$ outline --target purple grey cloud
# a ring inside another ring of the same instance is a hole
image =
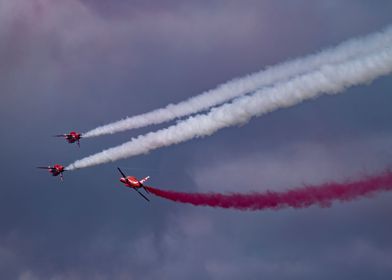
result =
[[[98,1],[0,0],[0,127],[1,131],[0,244],[0,278],[9,279],[257,279],[389,279],[392,229],[388,223],[391,195],[387,194],[347,204],[337,204],[329,209],[312,208],[298,211],[243,213],[178,205],[156,199],[148,206],[119,184],[115,166],[109,165],[66,174],[64,185],[34,169],[35,165],[57,161],[67,163],[83,156],[128,140],[145,130],[83,142],[80,150],[50,138],[52,134],[72,129],[85,130],[107,122],[153,109],[190,97],[227,80],[291,58],[314,52],[348,38],[373,32],[392,22],[390,1],[287,1]],[[153,170],[136,172],[136,176],[151,175],[151,184],[158,187],[192,191],[237,190],[239,183],[244,190],[268,187],[283,189],[304,182],[320,182],[379,170],[390,164],[391,100],[388,93],[392,87],[390,76],[369,86],[352,89],[345,95],[320,99],[252,121],[249,125],[227,129],[216,135],[121,162],[121,166],[149,168]]]

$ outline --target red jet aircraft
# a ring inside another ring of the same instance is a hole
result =
[[[80,140],[82,137],[81,133],[75,132],[76,131],[72,131],[68,134],[61,134],[53,136],[55,137],[64,137],[67,141],[69,143],[73,143],[77,142],[77,143],[80,148]]]
[[[65,170],[64,166],[63,166],[59,164],[55,164],[52,168],[52,166],[42,167],[36,167],[42,169],[46,169],[53,175],[51,176],[56,176],[60,175],[61,180],[63,181],[63,175],[62,173],[67,170]]]
[[[145,193],[149,193],[148,191],[143,184],[143,183],[149,179],[149,176],[146,177],[140,180],[133,176],[127,176],[122,172],[120,168],[117,168],[122,176],[120,179],[121,182],[125,184],[125,186],[135,190],[136,191],[145,199],[148,201],[150,201],[147,197],[140,192],[139,189],[142,188],[147,192]]]

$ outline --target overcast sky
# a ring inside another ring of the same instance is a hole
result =
[[[381,30],[392,23],[392,2],[363,0],[234,1],[52,0],[0,0],[0,127],[1,131],[0,210],[0,278],[25,280],[46,279],[225,279],[390,279],[392,274],[392,225],[390,221],[392,194],[386,193],[344,204],[336,203],[330,208],[311,207],[307,209],[252,212],[206,208],[177,204],[154,197],[149,204],[121,184],[115,167],[120,166],[128,173],[139,177],[151,175],[150,184],[159,188],[183,191],[246,191],[283,190],[309,183],[315,184],[333,180],[337,181],[380,172],[392,166],[392,76],[383,77],[370,85],[351,88],[341,95],[324,97],[254,119],[248,125],[225,129],[213,135],[117,162],[66,173],[64,183],[34,166],[58,163],[66,165],[75,160],[126,141],[140,134],[166,126],[165,124],[82,141],[81,148],[50,136],[72,130],[85,131],[106,123],[181,101],[227,81],[284,61],[319,51],[352,37],[364,35]]]

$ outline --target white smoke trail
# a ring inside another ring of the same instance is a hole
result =
[[[140,136],[119,146],[111,148],[77,161],[66,168],[71,170],[105,163],[145,153],[158,148],[180,143],[198,137],[210,135],[223,128],[248,122],[253,117],[262,115],[277,109],[292,106],[305,100],[317,97],[324,93],[336,94],[351,86],[367,83],[380,76],[386,75],[392,72],[392,46],[376,53],[358,59],[343,63],[326,65],[313,72],[296,77],[292,79],[258,91],[251,95],[240,97],[232,102],[213,109],[207,114],[196,115],[167,128]]]
[[[379,50],[392,44],[392,26],[390,26],[383,31],[366,36],[362,38],[352,39],[342,43],[338,46],[334,48],[325,50],[317,54],[310,55],[306,57],[279,64],[262,71],[240,78],[235,79],[223,84],[212,90],[207,91],[197,96],[176,104],[170,104],[163,108],[159,109],[143,114],[131,117],[99,127],[82,134],[85,137],[92,137],[119,132],[127,130],[165,122],[195,113],[223,103],[235,98],[280,81],[285,80],[304,73],[315,70],[325,64],[340,63],[359,56],[368,54]]]

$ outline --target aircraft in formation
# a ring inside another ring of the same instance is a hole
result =
[[[139,189],[143,188],[146,192],[147,193],[149,193],[145,186],[142,184],[147,181],[150,177],[148,176],[140,180],[133,176],[126,176],[118,166],[117,168],[118,170],[123,177],[120,178],[120,180],[125,186],[135,190],[136,191],[145,199],[148,201],[150,201],[146,196],[139,191]]]
[[[149,193],[147,189],[143,184],[151,177],[149,176],[139,180],[134,176],[126,176],[121,169],[117,167],[118,170],[122,176],[119,180],[127,187],[133,189],[142,196],[145,200],[150,201],[144,194],[139,191],[142,187],[148,195]],[[64,178],[63,176],[63,172],[66,171],[65,167],[59,164],[55,164],[54,166],[40,166],[36,168],[42,169],[46,169],[54,176],[59,176],[62,182]],[[80,148],[80,139],[82,138],[82,134],[74,131],[67,134],[61,134],[53,136],[55,137],[64,137],[68,143],[73,143],[77,142],[77,143]]]
[[[74,143],[75,143],[75,141],[80,148],[80,139],[82,138],[82,134],[74,131],[71,131],[70,133],[54,135],[54,137],[61,137],[65,138],[68,143]]]
[[[51,176],[56,176],[60,175],[60,178],[63,182],[63,174],[61,174],[67,170],[63,166],[59,164],[55,164],[54,166],[47,166],[45,167],[41,166],[36,168],[42,169],[46,169],[53,175]]]

